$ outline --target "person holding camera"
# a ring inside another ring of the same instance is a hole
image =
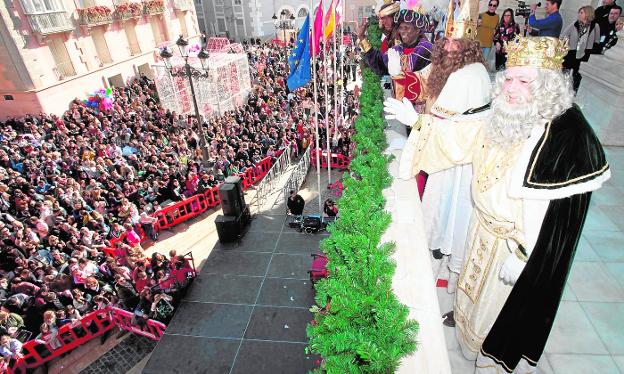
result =
[[[547,17],[543,19],[537,20],[535,16],[535,12],[539,4],[530,4],[530,14],[528,18],[528,32],[533,36],[546,36],[558,38],[561,32],[563,21],[561,14],[558,12],[563,0],[546,0],[545,7]]]

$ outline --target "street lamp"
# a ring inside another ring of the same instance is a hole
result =
[[[277,30],[279,29],[283,30],[283,38],[285,44],[286,42],[286,32],[288,29],[292,29],[292,26],[295,19],[294,15],[292,14],[289,15],[289,11],[283,10],[281,11],[279,21],[277,16],[274,14],[272,17],[276,30],[276,40],[277,38]]]
[[[208,149],[202,122],[200,115],[195,93],[193,82],[193,78],[209,78],[209,72],[208,60],[209,54],[203,47],[197,55],[202,67],[202,70],[192,67],[188,62],[189,54],[187,49],[189,42],[180,35],[176,43],[185,62],[183,69],[174,69],[171,62],[171,58],[174,54],[167,48],[161,49],[160,56],[164,62],[166,68],[172,77],[188,77],[198,128],[198,134],[200,139],[199,143],[202,153],[203,164],[207,163],[209,156]]]

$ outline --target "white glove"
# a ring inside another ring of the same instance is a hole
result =
[[[511,253],[504,262],[500,270],[499,274],[499,278],[506,284],[510,285],[514,285],[521,273],[526,263],[521,260],[513,253]]]
[[[397,76],[402,74],[402,70],[401,65],[400,56],[399,52],[391,48],[392,49],[389,49],[387,53],[388,59],[388,71],[390,76]]]
[[[411,127],[418,121],[419,115],[414,108],[411,102],[407,98],[403,98],[402,101],[397,100],[393,98],[387,98],[384,102],[384,112],[386,113],[385,118],[389,120],[395,119],[403,124]]]

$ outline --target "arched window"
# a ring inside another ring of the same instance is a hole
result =
[[[301,8],[298,13],[297,17],[300,18],[305,18],[308,14],[308,13],[307,9],[303,8]]]

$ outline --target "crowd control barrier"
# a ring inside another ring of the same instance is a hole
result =
[[[56,336],[46,340],[41,340],[37,339],[26,342],[22,348],[23,356],[19,359],[10,363],[7,373],[25,374],[27,370],[36,368],[70,351],[103,334],[107,331],[115,327],[115,323],[111,316],[109,309],[97,310],[85,315],[81,319],[69,324],[62,326],[57,332]]]
[[[101,335],[115,327],[158,341],[167,327],[163,323],[149,319],[143,327],[132,324],[133,313],[114,307],[103,309],[97,310],[87,314],[80,319],[59,328],[56,335],[52,335],[49,339],[43,340],[37,339],[26,342],[22,348],[22,357],[9,363],[8,374],[26,374],[30,369],[34,369],[76,348]]]
[[[335,153],[330,153],[330,165],[332,169],[347,169],[351,160],[348,157],[341,154]],[[317,153],[320,157],[320,164],[321,168],[327,168],[328,162],[327,152],[319,149],[313,149],[311,155],[311,161],[318,169],[317,160]]]
[[[134,313],[122,309],[111,307],[111,314],[115,325],[121,329],[131,332],[138,335],[146,337],[153,340],[159,340],[163,334],[167,326],[157,320],[147,320],[145,324],[141,326],[132,323]]]

